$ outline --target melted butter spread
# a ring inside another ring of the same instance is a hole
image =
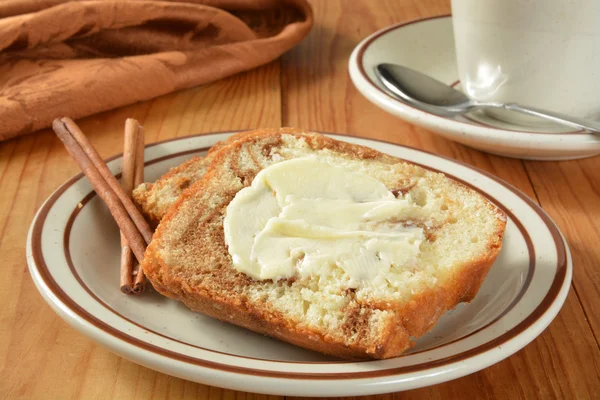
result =
[[[261,171],[249,186],[239,191],[227,208],[224,223],[225,240],[235,269],[255,279],[281,279],[295,276],[316,278],[331,275],[332,269],[341,268],[349,276],[352,287],[367,282],[374,283],[386,278],[394,268],[414,264],[419,254],[419,247],[424,238],[423,228],[403,225],[399,219],[415,206],[406,199],[398,199],[379,181],[366,174],[331,165],[313,158],[300,158],[277,163]]]

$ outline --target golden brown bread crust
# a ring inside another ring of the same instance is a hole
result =
[[[282,315],[275,313],[263,314],[243,303],[232,303],[218,298],[216,299],[208,293],[196,291],[192,287],[182,288],[179,282],[175,282],[170,274],[165,274],[166,268],[162,268],[152,268],[152,285],[161,294],[184,303],[190,309],[211,317],[243,327],[253,331],[308,349],[345,359],[353,359],[388,358],[399,354],[406,349],[405,344],[411,339],[407,336],[395,335],[386,335],[391,340],[372,353],[366,353],[364,348],[346,346],[338,342],[333,341],[317,332],[306,329],[300,329]],[[161,261],[148,254],[147,257],[153,257],[148,266],[157,266]]]
[[[351,344],[344,343],[321,332],[299,327],[296,322],[263,304],[255,304],[243,294],[233,293],[235,287],[262,284],[232,269],[221,232],[213,232],[212,241],[223,244],[216,249],[209,249],[217,264],[229,264],[226,280],[217,279],[218,272],[203,276],[202,281],[193,281],[182,272],[180,266],[168,264],[159,253],[164,235],[169,233],[169,225],[186,202],[198,201],[198,194],[221,189],[223,198],[213,213],[195,225],[194,229],[208,229],[211,219],[216,219],[239,190],[240,186],[214,186],[226,171],[217,167],[225,164],[233,170],[241,182],[241,187],[249,185],[259,169],[242,169],[235,158],[246,146],[261,142],[261,152],[266,153],[282,143],[282,134],[304,138],[311,148],[324,148],[362,159],[376,159],[381,162],[393,164],[400,160],[370,149],[333,140],[322,136],[285,128],[281,130],[264,130],[246,133],[241,137],[211,153],[212,164],[202,179],[186,190],[167,214],[147,251],[143,264],[144,270],[155,288],[164,295],[182,301],[190,308],[216,318],[310,349],[347,359],[386,358],[397,356],[413,345],[411,338],[421,336],[431,329],[444,312],[455,307],[462,301],[470,301],[474,298],[501,248],[501,241],[505,226],[505,219],[497,218],[496,229],[483,256],[463,266],[450,277],[432,289],[426,290],[416,295],[404,304],[377,303],[363,304],[355,300],[348,308],[349,320],[346,335],[359,330],[359,338],[368,327],[367,320],[370,308],[391,311],[379,335],[380,341],[359,340]],[[211,288],[216,285],[232,295],[224,296]],[[488,207],[500,216],[500,211],[488,202]],[[355,312],[357,318],[351,318]]]
[[[147,252],[144,267],[154,288],[161,294],[173,299],[181,301],[190,309],[211,317],[305,348],[344,359],[384,359],[398,356],[414,345],[410,337],[421,337],[434,327],[440,317],[447,311],[453,309],[461,302],[469,302],[474,298],[500,250],[499,246],[489,257],[465,267],[464,273],[449,285],[430,290],[418,295],[396,314],[403,316],[387,326],[387,331],[382,335],[389,340],[377,347],[374,352],[366,352],[364,348],[352,347],[330,340],[319,333],[304,329],[299,329],[282,315],[264,315],[242,305],[213,298],[209,293],[195,291],[192,286],[185,289],[166,272],[168,268],[161,264],[161,258]]]
[[[473,300],[478,292],[480,287],[483,282],[501,249],[501,243],[496,246],[492,247],[486,257],[464,266],[454,278],[445,284],[416,295],[410,302],[400,309],[398,313],[401,317],[401,323],[409,333],[411,337],[417,338],[424,335],[434,327],[438,320],[445,312],[453,309],[462,302],[469,302]],[[505,228],[498,226],[498,232],[501,236]]]

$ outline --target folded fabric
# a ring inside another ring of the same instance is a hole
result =
[[[65,115],[78,118],[209,82],[270,62],[295,45],[308,33],[312,25],[312,10],[305,0],[176,0],[171,1],[137,0],[120,1],[112,0],[3,0],[0,4],[0,141],[49,126],[54,118]]]

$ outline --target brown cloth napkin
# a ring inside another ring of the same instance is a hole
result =
[[[77,118],[213,81],[272,61],[299,42],[309,31],[312,25],[312,10],[305,0],[173,0],[169,1],[139,0],[118,1],[114,0],[1,0],[0,5],[0,141],[49,126],[54,118],[65,115]]]

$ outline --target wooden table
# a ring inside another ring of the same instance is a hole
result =
[[[263,127],[293,126],[388,140],[456,158],[490,172],[511,183],[540,204],[558,224],[570,244],[574,263],[573,285],[562,311],[546,331],[517,354],[478,373],[440,385],[377,398],[444,399],[484,398],[600,398],[600,315],[595,307],[600,305],[600,157],[567,162],[533,162],[497,157],[453,143],[389,115],[372,105],[358,93],[348,77],[347,61],[353,48],[367,35],[388,25],[416,18],[449,13],[449,0],[347,0],[312,0],[317,23],[309,37],[281,59],[256,70],[198,88],[177,93],[80,120],[81,127],[104,157],[121,152],[123,124],[127,117],[135,117],[145,126],[147,143],[202,132]],[[67,325],[41,299],[28,273],[25,257],[26,234],[34,214],[46,197],[64,181],[80,171],[50,130],[0,144],[0,302],[0,398],[66,399],[71,398],[94,399],[121,398],[130,399],[261,398],[265,396],[230,391],[177,379],[142,367],[114,355]]]

